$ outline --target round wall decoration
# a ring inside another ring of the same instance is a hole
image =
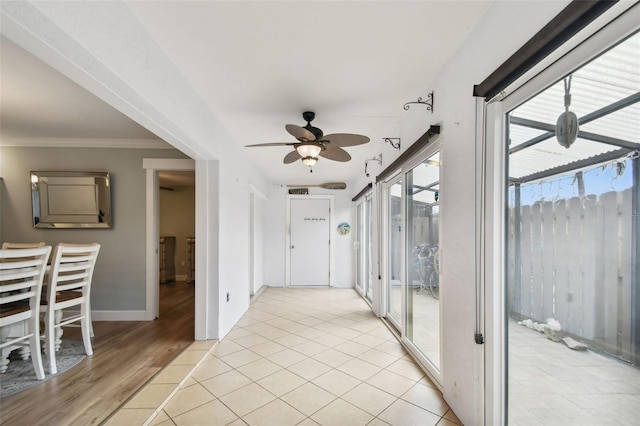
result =
[[[340,235],[345,235],[349,234],[351,227],[348,223],[344,222],[343,222],[338,225],[337,230]]]

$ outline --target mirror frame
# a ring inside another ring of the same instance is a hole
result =
[[[64,228],[112,228],[111,191],[110,172],[80,172],[58,171],[31,171],[31,185],[32,219],[34,228]]]

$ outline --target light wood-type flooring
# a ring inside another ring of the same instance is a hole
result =
[[[106,322],[94,321],[93,355],[68,371],[28,390],[0,399],[0,424],[16,426],[25,425],[92,425],[102,423],[180,353],[194,341],[194,285],[183,282],[173,282],[160,286],[160,318],[154,321],[136,322]],[[81,340],[80,328],[66,328],[64,336]]]

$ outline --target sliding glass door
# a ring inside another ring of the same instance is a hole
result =
[[[386,317],[400,332],[402,329],[402,258],[403,254],[402,249],[403,232],[402,219],[402,182],[400,174],[385,183],[383,188],[384,194],[385,224],[385,267],[386,311]]]
[[[405,188],[405,202],[406,244],[405,251],[407,284],[405,293],[406,299],[406,324],[404,336],[428,361],[435,370],[440,371],[441,344],[440,321],[440,244],[439,228],[440,208],[439,204],[440,188],[440,154],[436,152],[416,165],[404,174]]]
[[[371,217],[372,201],[371,193],[363,198],[356,206],[355,248],[356,252],[356,287],[360,294],[370,303],[372,303],[372,250],[372,234],[373,230]]]
[[[557,76],[557,81],[507,112],[505,119],[509,144],[505,168],[508,176],[506,236],[506,289],[505,310],[508,423],[530,425],[554,422],[570,425],[595,424],[637,424],[640,395],[640,347],[638,242],[640,238],[640,154],[640,97],[640,31],[580,67]],[[568,120],[571,113],[579,117],[579,128],[572,134],[539,130]]]
[[[364,248],[364,252],[365,266],[364,270],[365,276],[365,281],[364,296],[371,304],[373,302],[372,298],[373,276],[373,258],[372,254],[373,252],[372,248],[373,242],[373,231],[372,208],[373,204],[372,195],[370,194],[366,196],[364,212],[365,214],[365,219],[364,223],[365,227],[365,238],[367,242]]]
[[[399,330],[403,342],[437,382],[442,383],[441,366],[442,331],[441,326],[441,301],[444,295],[441,290],[440,247],[440,204],[441,190],[440,181],[441,159],[439,150],[440,142],[433,141],[412,159],[402,166],[397,174],[382,184],[383,211],[384,215],[383,235],[384,261],[385,315],[388,321]]]

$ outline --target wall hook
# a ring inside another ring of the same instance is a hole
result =
[[[379,155],[369,159],[365,160],[365,170],[364,170],[366,177],[370,177],[370,174],[367,172],[368,164],[371,161],[376,161],[380,166],[382,163],[382,154],[379,154]]]
[[[414,104],[418,104],[425,105],[428,111],[432,112],[433,114],[434,100],[434,94],[432,90],[431,92],[427,94],[427,98],[424,101],[422,97],[419,97],[417,101],[415,102],[408,102],[404,104],[403,109],[405,110],[409,110],[411,105]]]
[[[394,148],[400,150],[401,144],[401,138],[383,138],[384,142],[388,142]]]

